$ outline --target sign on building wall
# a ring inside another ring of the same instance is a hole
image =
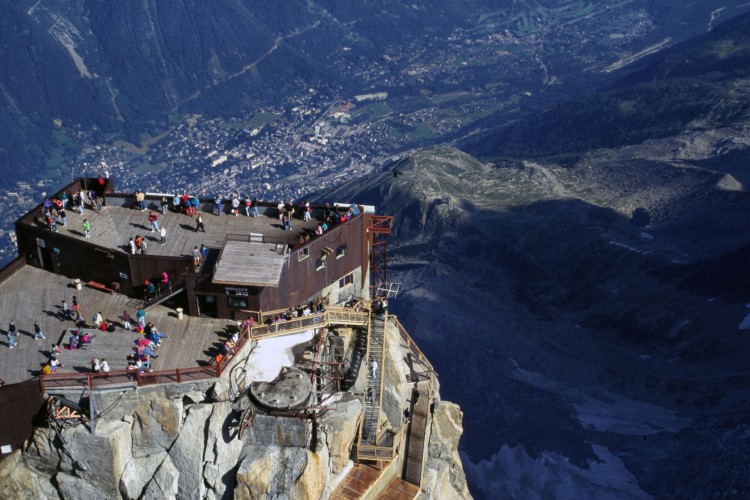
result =
[[[225,294],[228,295],[243,297],[249,297],[249,292],[247,287],[225,286]]]

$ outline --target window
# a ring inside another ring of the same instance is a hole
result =
[[[248,299],[241,297],[236,297],[228,296],[227,298],[228,306],[232,308],[248,308]]]
[[[354,274],[350,273],[339,280],[339,288],[343,288],[349,285],[353,284],[353,275]]]
[[[316,270],[321,270],[325,268],[326,266],[327,255],[324,252],[316,262]]]
[[[343,244],[336,248],[336,259],[339,259],[346,255],[347,251],[347,244]]]
[[[309,247],[304,247],[298,251],[298,261],[301,261],[309,257]]]

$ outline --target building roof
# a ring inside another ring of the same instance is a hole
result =
[[[85,217],[91,224],[91,237],[90,242],[108,249],[123,252],[129,252],[128,239],[140,234],[147,241],[147,254],[167,256],[191,256],[193,248],[203,244],[209,247],[222,248],[229,237],[243,237],[249,241],[251,235],[258,235],[263,241],[277,243],[296,244],[301,233],[312,234],[319,221],[314,218],[308,222],[295,218],[292,222],[293,230],[284,230],[273,209],[269,207],[263,207],[268,215],[261,213],[258,218],[226,215],[214,216],[208,207],[201,213],[204,221],[205,233],[196,231],[195,218],[171,211],[164,215],[159,211],[153,210],[157,213],[159,227],[166,227],[167,243],[162,245],[159,233],[150,231],[149,210],[144,211],[116,206],[105,206],[97,213],[87,207],[82,215],[72,210],[67,211],[68,227],[57,226],[59,233],[83,239],[82,222]]]
[[[222,251],[215,268],[213,278],[213,282],[218,284],[269,287],[278,287],[285,259],[287,246],[274,244],[238,241],[227,241]]]

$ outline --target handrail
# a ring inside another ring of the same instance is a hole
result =
[[[396,446],[380,446],[359,444],[357,447],[357,459],[373,459],[378,460],[389,459],[391,460],[395,458],[396,454]]]
[[[79,387],[92,389],[126,383],[134,383],[139,386],[144,386],[162,383],[183,382],[212,379],[220,377],[233,358],[237,356],[246,344],[251,344],[255,340],[293,333],[297,330],[326,327],[330,325],[328,312],[324,312],[269,325],[260,325],[252,327],[247,323],[243,323],[240,327],[240,335],[236,345],[234,356],[224,356],[219,362],[212,365],[170,369],[151,372],[144,372],[124,370],[117,370],[106,373],[54,373],[40,376],[39,382],[41,392],[45,392],[49,388]],[[367,317],[367,312],[345,313],[358,322],[361,315]],[[333,307],[332,314],[343,317],[343,311]],[[360,323],[354,322],[350,324],[358,325]]]
[[[186,287],[186,279],[183,276],[175,282],[171,276],[167,287],[158,289],[154,294],[149,294],[144,298],[143,307],[146,308],[161,302],[167,298],[180,292]]]
[[[379,410],[377,415],[375,432],[376,442],[380,442],[380,440],[384,434],[385,431],[381,429],[383,413],[380,409],[380,405],[382,404],[384,382],[385,378],[383,375],[385,368],[385,356],[387,348],[386,334],[388,315],[386,311],[383,316],[383,324],[382,343],[381,358],[379,361],[379,366],[381,367],[380,386],[378,396],[379,394]],[[368,351],[367,355],[369,360],[369,341],[368,344]]]
[[[419,362],[429,371],[435,371],[432,365],[424,354],[419,348],[395,315],[389,315],[389,318],[392,318],[399,331],[399,333],[406,346]]]
[[[256,340],[262,338],[267,338],[307,330],[311,328],[320,328],[328,325],[325,311],[324,313],[313,314],[273,323],[254,326],[251,330],[251,337]]]

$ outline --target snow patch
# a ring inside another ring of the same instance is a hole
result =
[[[278,376],[283,366],[291,367],[294,363],[293,347],[311,340],[314,335],[314,330],[309,330],[301,333],[266,339],[261,339],[248,357],[246,364],[246,385],[256,381],[271,382]]]
[[[614,241],[610,240],[612,241],[607,242],[611,245],[616,246],[635,252],[635,253],[645,255],[651,253],[650,251],[644,251],[622,243]]]
[[[750,312],[743,320],[739,325],[738,329],[741,330],[750,330]]]
[[[611,499],[618,498],[641,499],[651,498],[639,486],[635,477],[627,470],[622,461],[603,446],[592,443],[592,448],[598,459],[589,461],[588,468],[582,468],[570,463],[567,458],[555,452],[545,451],[535,460],[527,454],[522,445],[512,448],[505,445],[489,460],[482,460],[475,464],[464,454],[460,455],[469,482],[481,489],[487,498],[521,498],[530,499],[553,498],[586,498]]]
[[[572,405],[576,412],[575,416],[583,426],[602,432],[611,432],[627,435],[651,435],[663,432],[678,432],[690,423],[690,418],[680,417],[673,411],[663,407],[623,396],[592,386],[583,386],[576,388],[546,377],[541,374],[516,368],[513,373],[515,379],[559,396]]]

